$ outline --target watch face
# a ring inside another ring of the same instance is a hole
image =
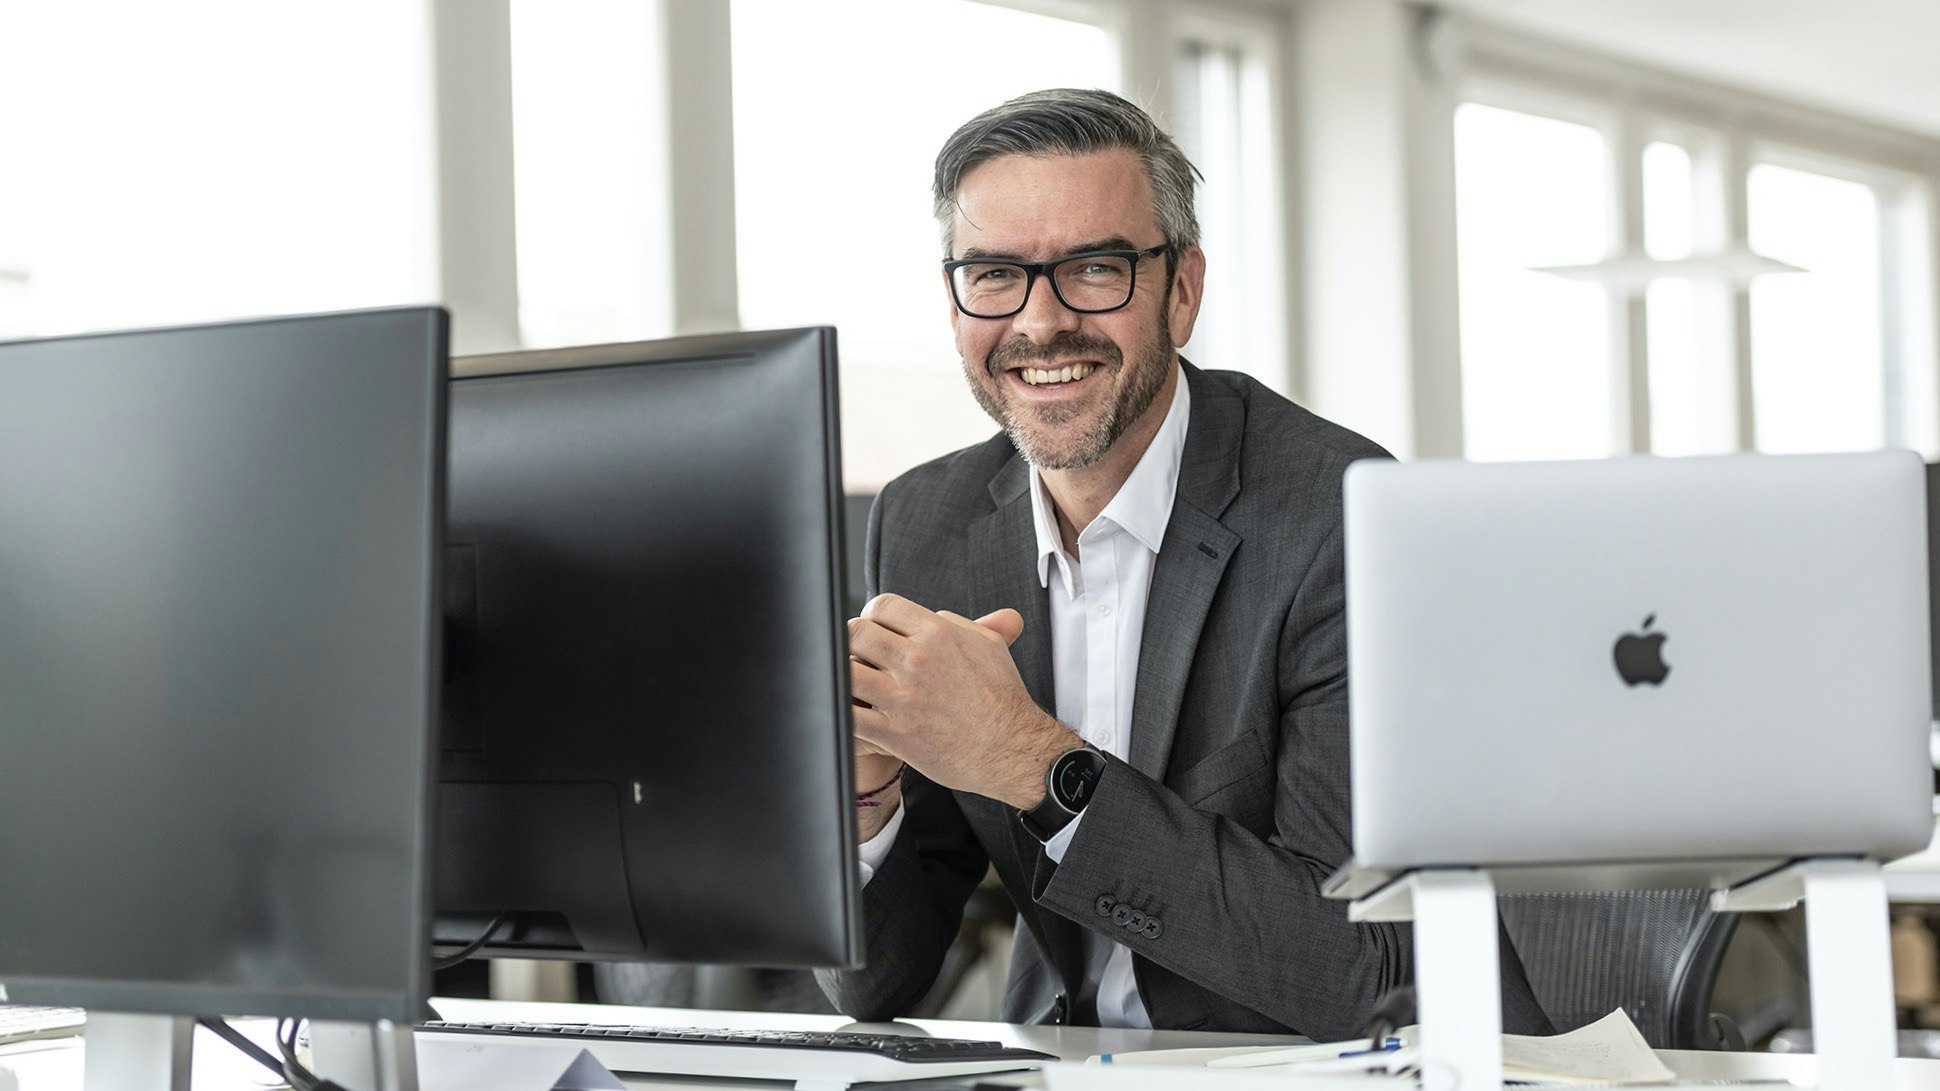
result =
[[[1103,771],[1106,762],[1098,751],[1087,749],[1073,750],[1059,758],[1053,770],[1051,786],[1057,801],[1067,809],[1074,812],[1083,809]]]

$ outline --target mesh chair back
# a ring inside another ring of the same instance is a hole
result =
[[[1736,919],[1734,914],[1716,914],[1708,909],[1708,890],[1663,890],[1503,896],[1500,900],[1501,916],[1540,1003],[1558,1033],[1576,1029],[1622,1007],[1653,1048],[1712,1049],[1720,1046],[1719,1030],[1712,1021],[1710,1003],[1720,961]]]

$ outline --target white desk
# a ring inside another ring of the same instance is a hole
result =
[[[619,1022],[648,1025],[827,1031],[844,1028],[999,1041],[1078,1061],[1101,1052],[1132,1052],[1154,1049],[1280,1044],[1305,1040],[1284,1036],[1013,1025],[926,1019],[894,1024],[854,1024],[838,1016],[440,999],[433,1006],[447,1019],[461,1021]],[[0,1050],[0,1073],[10,1069],[19,1081],[19,1091],[75,1091],[80,1087],[82,1050],[72,1041],[32,1050],[43,1042]],[[194,1048],[194,1091],[243,1091],[274,1085],[271,1074],[210,1033],[198,1028]],[[720,1082],[678,1077],[627,1077],[628,1087],[722,1091]],[[238,1024],[273,1051],[268,1025]],[[761,1084],[737,1083],[736,1087],[759,1088]],[[0,1089],[9,1089],[0,1075]]]
[[[1163,1048],[1196,1048],[1284,1043],[1300,1039],[1262,1035],[1033,1026],[935,1020],[879,1025],[856,1025],[834,1016],[457,1000],[433,1001],[445,1017],[460,1020],[533,1021],[617,1021],[656,1025],[832,1030],[846,1026],[998,1041],[1047,1052],[1074,1062],[1100,1052],[1120,1053]],[[1694,1082],[1773,1077],[1808,1086],[1816,1069],[1811,1056],[1683,1051],[1658,1051],[1665,1064],[1684,1079]],[[80,1087],[82,1050],[73,1043],[35,1050],[32,1045],[0,1050],[0,1072],[12,1072],[22,1091],[75,1091]],[[205,1031],[198,1031],[195,1056],[195,1091],[248,1091],[268,1085],[271,1075]],[[1179,1070],[1128,1068],[1098,1071],[1097,1087],[1137,1091],[1139,1086],[1178,1087]],[[1900,1059],[1895,1064],[1895,1091],[1940,1091],[1940,1060]],[[674,1077],[625,1077],[628,1088],[722,1091],[719,1081]],[[1014,1077],[1020,1087],[1042,1087],[1041,1077]],[[1297,1091],[1298,1083],[1278,1075],[1282,1091]],[[268,1026],[250,1027],[268,1041]],[[737,1082],[736,1087],[756,1088],[764,1085]]]

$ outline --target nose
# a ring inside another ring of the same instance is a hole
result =
[[[1014,331],[1036,344],[1049,344],[1058,334],[1077,330],[1082,322],[1082,315],[1067,308],[1058,297],[1048,276],[1040,276],[1033,283],[1024,308],[1011,318]]]

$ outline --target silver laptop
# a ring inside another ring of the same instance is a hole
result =
[[[1582,864],[1641,865],[1646,884],[1725,883],[1807,854],[1894,857],[1923,848],[1931,834],[1930,683],[1924,466],[1910,451],[1828,456],[1742,456],[1509,464],[1360,462],[1346,476],[1346,550],[1355,863],[1334,878],[1329,893],[1350,897],[1409,867],[1556,865],[1574,875]]]

